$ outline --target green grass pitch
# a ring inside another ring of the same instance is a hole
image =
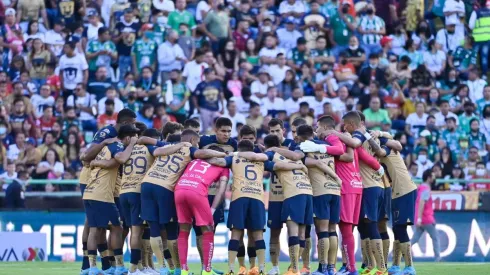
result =
[[[10,263],[4,262],[0,264],[0,275],[54,275],[75,275],[79,274],[80,268],[80,263],[50,262],[16,262]],[[467,272],[472,275],[490,275],[490,263],[425,263],[415,263],[417,275],[429,275],[464,274]],[[199,264],[190,264],[191,271],[196,275],[199,275],[200,269]],[[215,263],[214,267],[220,270],[226,270],[226,263]],[[283,262],[281,265],[281,272],[285,272],[289,263]],[[316,263],[312,263],[312,267],[316,266]],[[268,264],[267,268],[271,267]]]

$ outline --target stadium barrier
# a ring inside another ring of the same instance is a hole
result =
[[[82,252],[82,234],[84,218],[84,212],[53,212],[31,211],[9,211],[0,213],[0,261],[22,261],[26,257],[17,255],[25,250],[25,244],[28,236],[37,232],[45,234],[45,256],[50,261],[68,261],[81,260]],[[437,228],[439,232],[442,261],[459,262],[483,262],[490,261],[490,214],[482,211],[436,211]],[[230,236],[230,232],[224,224],[219,224],[216,231],[214,257],[215,261],[227,261],[227,246]],[[434,256],[432,240],[425,233],[419,243],[413,246],[413,254],[416,261],[432,261]],[[189,255],[189,260],[197,262],[199,258],[197,250],[195,237],[191,233]],[[281,260],[288,261],[288,252],[285,226],[281,236]],[[314,231],[312,229],[312,259],[317,260],[316,241]],[[9,236],[9,242],[3,242],[1,238],[2,232],[25,232]],[[360,261],[359,235],[355,230],[356,244],[356,257]],[[126,261],[130,261],[127,243],[124,248]],[[269,239],[269,230],[266,230],[264,237],[267,243]],[[412,236],[414,228],[410,227],[408,235]],[[33,243],[29,242],[30,247],[38,247]],[[389,234],[393,241],[393,235],[390,228]],[[341,255],[339,250],[339,260]]]

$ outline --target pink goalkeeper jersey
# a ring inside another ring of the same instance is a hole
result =
[[[175,187],[175,191],[182,190],[187,190],[196,192],[203,196],[207,196],[209,187],[215,182],[224,176],[228,178],[229,176],[229,169],[211,165],[203,160],[197,159],[190,162],[187,166],[183,174],[180,178]]]
[[[358,162],[358,154],[357,150],[354,150],[354,162],[345,162],[341,161],[337,158],[335,158],[335,169],[337,174],[342,181],[341,194],[362,194],[363,188]],[[343,149],[346,153],[347,148],[345,144],[342,143]]]

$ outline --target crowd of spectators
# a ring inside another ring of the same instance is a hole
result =
[[[26,172],[34,179],[76,179],[81,166],[79,157],[97,129],[114,123],[120,109],[129,108],[136,112],[139,121],[159,130],[169,121],[182,122],[196,116],[200,121],[202,134],[211,133],[214,120],[223,115],[230,118],[234,124],[232,134],[235,139],[243,124],[256,127],[259,143],[268,130],[267,123],[273,117],[282,118],[291,137],[290,124],[299,116],[313,126],[321,115],[331,115],[338,122],[347,111],[358,110],[366,114],[366,128],[391,132],[404,146],[402,154],[413,177],[419,179],[425,170],[432,168],[439,179],[466,179],[460,182],[432,186],[441,190],[490,190],[490,184],[471,181],[489,178],[490,120],[490,87],[487,83],[489,39],[475,38],[474,30],[482,27],[482,14],[490,14],[485,1],[467,0],[373,0],[369,1],[337,0],[240,0],[234,1],[208,0],[1,0],[0,5],[0,139],[0,181],[7,182]],[[49,184],[29,188],[44,191],[72,190],[74,186]]]

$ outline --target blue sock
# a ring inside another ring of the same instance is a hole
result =
[[[88,269],[90,266],[88,257],[88,253],[87,251],[87,256],[83,256],[82,264],[82,268],[80,269],[84,270]],[[87,242],[83,242],[82,244],[82,248],[84,252],[84,254],[87,250]]]
[[[110,268],[111,266],[110,257],[108,256],[103,257],[103,253],[107,251],[108,248],[107,243],[103,243],[105,244],[98,244],[97,247],[98,252],[100,253],[102,266],[102,270],[106,270]]]
[[[139,249],[131,249],[131,258],[130,263],[136,266],[141,259],[141,250]]]

